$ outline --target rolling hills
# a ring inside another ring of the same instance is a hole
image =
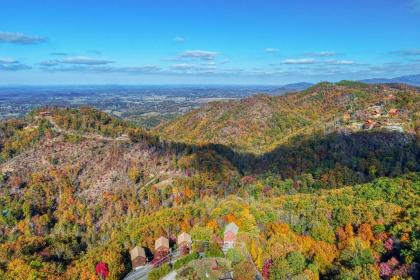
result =
[[[333,131],[339,129],[351,131],[362,129],[366,121],[369,127],[373,125],[379,128],[399,130],[413,133],[419,118],[419,93],[418,89],[400,85],[369,85],[361,83],[347,82],[342,82],[337,84],[323,83],[319,84],[299,93],[282,96],[272,96],[258,95],[237,101],[209,103],[201,109],[195,110],[175,120],[162,125],[155,130],[162,138],[194,144],[201,144],[216,143],[226,145],[238,151],[249,152],[260,154],[274,149],[278,146],[287,142],[294,137]]]
[[[128,250],[136,245],[148,248],[153,257],[155,239],[160,236],[174,237],[182,231],[191,233],[193,238],[207,240],[211,245],[204,251],[216,255],[222,254],[218,244],[227,223],[234,222],[240,227],[239,240],[245,244],[250,254],[250,259],[239,256],[226,258],[238,279],[248,279],[249,267],[255,267],[267,279],[388,279],[394,277],[417,279],[419,258],[420,133],[419,118],[420,101],[418,89],[400,84],[372,85],[350,82],[341,82],[336,84],[322,83],[300,92],[279,96],[258,95],[237,101],[214,102],[163,125],[151,132],[91,108],[70,109],[62,108],[47,108],[36,110],[23,119],[0,121],[0,279],[96,279],[95,266],[100,260],[106,262],[110,270],[109,279],[122,279],[131,269]]]

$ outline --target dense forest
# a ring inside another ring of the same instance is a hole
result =
[[[148,248],[153,256],[155,239],[162,235],[172,238],[183,231],[210,244],[206,249],[213,256],[223,255],[218,244],[226,224],[234,222],[240,227],[238,239],[244,243],[251,257],[238,257],[234,251],[227,257],[236,279],[255,279],[254,266],[265,279],[417,279],[420,275],[420,96],[417,89],[401,85],[368,85],[350,82],[322,83],[302,92],[277,97],[260,95],[235,102],[213,102],[150,132],[91,108],[70,109],[60,108],[45,108],[34,111],[23,119],[2,121],[0,127],[0,279],[98,279],[95,268],[98,263],[105,262],[109,268],[109,279],[121,279],[132,269],[128,250],[137,245]],[[185,270],[184,279],[201,279]]]

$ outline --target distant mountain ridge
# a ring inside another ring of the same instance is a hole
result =
[[[358,80],[360,82],[371,84],[377,84],[396,83],[400,83],[409,85],[414,86],[420,86],[420,74],[415,74],[411,75],[408,75],[391,78],[377,78]],[[293,83],[282,85],[275,89],[275,92],[281,93],[292,92],[302,91],[307,89],[315,85],[315,83],[303,82],[299,82],[297,83]]]
[[[358,80],[360,82],[371,84],[395,83],[401,83],[410,85],[415,86],[420,86],[420,74],[414,74],[412,75],[408,75],[391,78],[377,78]],[[278,92],[292,92],[305,90],[315,85],[315,83],[303,82],[296,83],[292,83],[279,86],[276,90]]]
[[[275,91],[286,92],[299,91],[304,90],[314,85],[313,83],[303,82],[298,82],[300,83],[296,83],[286,84],[281,86]]]
[[[410,75],[402,76],[394,78],[382,78],[366,79],[360,81],[362,82],[371,84],[384,83],[402,83],[410,85],[419,86],[420,86],[420,74],[416,74],[414,75]]]

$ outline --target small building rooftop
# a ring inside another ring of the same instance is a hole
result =
[[[230,231],[231,232],[235,234],[235,236],[238,232],[239,228],[235,223],[232,222],[230,223],[227,225],[226,225],[224,233],[226,234],[226,233]]]
[[[162,248],[165,248],[169,249],[169,240],[166,238],[162,236],[163,237],[159,237],[155,242],[155,250],[158,250]]]
[[[178,235],[177,239],[177,243],[178,245],[184,243],[184,242],[189,243],[191,243],[192,242],[191,237],[190,235],[184,232],[183,232],[179,235]]]
[[[137,246],[135,247],[130,250],[130,254],[131,260],[133,260],[138,257],[142,257],[146,258],[146,256],[144,248],[140,247],[141,246]]]

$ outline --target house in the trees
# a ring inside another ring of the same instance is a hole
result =
[[[383,99],[387,100],[395,100],[395,95],[391,94],[390,94]]]
[[[46,117],[51,115],[51,113],[47,110],[39,112],[39,116],[42,117]]]
[[[225,253],[230,249],[234,247],[234,243],[236,242],[237,234],[239,229],[237,225],[236,224],[232,222],[233,223],[229,223],[225,228],[224,235],[224,239],[223,250]]]
[[[190,235],[184,232],[182,232],[177,238],[177,244],[180,251],[182,255],[184,255],[190,252],[192,242],[191,237]]]
[[[144,248],[137,246],[130,250],[130,255],[133,269],[136,269],[146,264],[147,260]]]
[[[233,277],[233,272],[226,272],[224,275],[219,278],[219,280],[231,280],[235,279]]]
[[[398,114],[399,113],[398,109],[393,108],[391,109],[390,109],[388,113],[390,116],[394,116]]]
[[[368,130],[372,129],[376,123],[377,122],[372,121],[374,120],[369,119],[365,121],[363,127],[363,129]]]
[[[154,259],[157,260],[159,260],[163,258],[169,254],[169,240],[166,238],[162,236],[163,237],[159,237],[155,242],[155,255]]]

